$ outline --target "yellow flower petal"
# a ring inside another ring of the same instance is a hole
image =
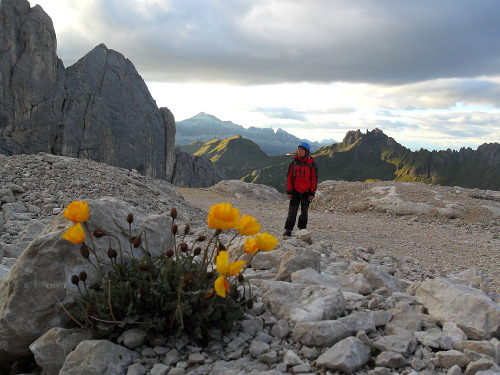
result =
[[[240,234],[244,236],[249,236],[257,234],[261,229],[261,224],[256,221],[254,217],[244,214],[239,221],[238,226],[237,224],[236,229],[239,233]]]
[[[225,277],[232,276],[240,272],[246,262],[241,260],[228,264],[229,260],[229,256],[227,251],[220,251],[216,259],[216,266],[217,272],[221,275]]]
[[[214,283],[214,287],[217,294],[218,295],[224,298],[226,297],[226,292],[229,291],[229,284],[225,278],[224,276],[219,276]]]
[[[237,208],[233,208],[230,203],[221,203],[212,206],[207,217],[207,221],[208,227],[212,229],[229,230],[233,228],[238,224],[239,220],[239,211]]]
[[[228,276],[233,276],[239,273],[242,269],[246,262],[246,261],[241,260],[229,264],[227,268],[227,273],[230,275]]]
[[[263,251],[269,251],[273,250],[276,246],[278,242],[278,240],[272,235],[268,233],[264,232],[264,233],[255,236],[255,239],[257,243],[259,249]]]
[[[220,251],[216,258],[216,264],[217,272],[222,275],[226,275],[229,260],[229,256],[227,252],[228,251]]]
[[[67,206],[62,215],[67,219],[73,222],[78,223],[86,222],[89,218],[89,210],[88,203],[84,201],[74,201]]]
[[[256,253],[259,249],[257,243],[254,238],[248,237],[245,241],[244,246],[244,250],[246,253],[251,255]]]
[[[84,242],[86,237],[84,230],[81,224],[79,223],[78,223],[68,228],[64,234],[63,233],[62,238],[66,240],[75,244],[80,244]]]

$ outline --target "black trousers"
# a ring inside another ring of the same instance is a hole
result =
[[[302,194],[296,191],[292,191],[292,197],[290,201],[288,214],[285,225],[285,230],[293,230],[295,224],[299,206],[300,204],[301,212],[298,221],[297,225],[299,229],[306,229],[307,225],[308,217],[308,211],[310,202],[309,199],[309,192],[302,193]]]

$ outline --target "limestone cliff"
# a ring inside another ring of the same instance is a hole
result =
[[[0,70],[0,152],[7,155],[24,153],[29,154],[43,152],[79,158],[86,158],[128,169],[135,169],[145,176],[172,181],[175,171],[175,120],[172,113],[166,108],[158,108],[145,83],[131,62],[121,54],[101,44],[88,53],[72,66],[66,68],[56,54],[57,41],[52,21],[39,5],[31,8],[27,0],[3,0],[0,4],[1,27]],[[188,177],[187,181],[176,180],[181,186],[190,185],[192,178]],[[209,162],[205,168],[216,169]],[[209,173],[209,178],[213,178],[217,173]],[[220,180],[211,180],[212,185]],[[176,175],[187,175],[185,171]]]

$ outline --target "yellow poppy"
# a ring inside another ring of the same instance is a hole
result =
[[[72,243],[76,244],[80,244],[84,242],[86,237],[84,230],[81,224],[80,223],[76,223],[76,224],[68,228],[64,234],[63,233],[62,238]]]
[[[255,238],[248,237],[245,241],[244,246],[244,251],[248,254],[255,254],[259,249],[259,248],[255,239]]]
[[[230,287],[229,283],[224,276],[219,276],[216,280],[214,284],[214,287],[217,294],[218,295],[224,298],[226,298],[226,293],[230,291]]]
[[[255,240],[259,249],[263,251],[269,251],[273,250],[276,246],[278,242],[278,240],[272,235],[268,233],[264,232],[264,233],[255,236]]]
[[[62,215],[67,219],[75,223],[79,223],[86,222],[89,218],[89,214],[90,216],[89,210],[88,203],[84,201],[74,201],[67,206]]]
[[[229,256],[227,251],[221,251],[216,258],[216,264],[217,272],[221,275],[215,280],[214,286],[216,293],[220,296],[224,298],[226,297],[226,292],[229,291],[229,284],[226,279],[227,277],[236,275],[240,272],[246,262],[242,260],[230,263],[229,262]]]
[[[254,217],[244,214],[239,221],[236,227],[236,229],[239,233],[240,234],[244,236],[249,236],[257,234],[261,229],[261,224],[256,221]]]
[[[239,220],[239,211],[237,208],[233,208],[230,203],[219,203],[221,204],[212,205],[207,217],[207,223],[209,228],[214,229],[225,230],[229,230],[233,228],[238,224]]]

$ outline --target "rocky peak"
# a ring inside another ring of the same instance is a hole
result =
[[[359,129],[355,131],[348,131],[345,136],[342,142],[343,146],[349,146],[353,145],[360,140],[366,142],[382,141],[386,142],[389,138],[388,136],[384,134],[382,130],[376,128],[371,131],[367,130],[364,135]]]
[[[42,152],[94,160],[122,168],[135,169],[145,176],[162,179],[172,182],[175,171],[175,119],[167,108],[158,108],[145,83],[131,62],[121,54],[100,44],[74,64],[66,69],[56,54],[57,41],[52,21],[39,5],[31,8],[27,0],[3,0],[0,5],[2,51],[0,57],[0,153],[9,155],[22,153],[29,154]],[[216,168],[208,163],[207,168]],[[219,180],[209,181],[214,184]]]

